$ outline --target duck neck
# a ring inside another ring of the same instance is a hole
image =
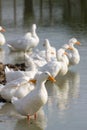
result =
[[[30,68],[30,69],[34,71],[35,69],[36,71],[36,65],[32,62],[31,61]]]
[[[46,50],[45,54],[46,56],[46,60],[47,62],[51,61],[51,53],[50,55],[49,51]]]
[[[31,30],[32,34],[33,37],[37,36],[36,33],[36,29],[34,28],[32,28],[32,32]]]
[[[36,89],[40,89],[45,88],[44,83],[45,85],[45,81],[42,82],[38,80],[37,83],[36,87],[38,88]]]
[[[74,53],[78,53],[78,51],[74,46],[74,44],[71,45],[72,49],[73,54]]]
[[[46,47],[46,49],[49,49],[50,48],[50,44],[51,43],[47,42]]]
[[[32,28],[32,37],[36,39],[37,43],[39,42],[39,38],[36,33],[36,29]]]
[[[76,48],[74,47],[74,43],[71,43],[69,44],[72,49]]]
[[[36,66],[33,60],[34,59],[28,59],[28,61],[26,63],[27,70],[31,70],[32,71],[36,70]]]

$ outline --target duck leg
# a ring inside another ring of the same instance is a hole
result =
[[[30,115],[27,115],[27,120],[30,121]]]
[[[36,113],[35,112],[34,117],[35,121],[37,117]]]

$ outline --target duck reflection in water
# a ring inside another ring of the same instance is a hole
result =
[[[9,62],[13,64],[20,63],[26,62],[25,61],[25,56],[23,52],[9,52],[8,57],[9,55]]]
[[[38,120],[34,120],[32,117],[29,123],[26,119],[22,119],[18,120],[14,129],[15,130],[35,130],[33,129],[38,130],[45,130],[45,129],[47,125],[47,119],[43,109],[41,108],[37,113],[38,118],[36,119]]]
[[[70,105],[72,101],[72,99],[75,99],[76,102],[76,100],[79,96],[79,92],[80,82],[80,75],[76,72],[72,71],[68,71],[67,75],[62,78],[60,82],[61,82],[59,86],[58,87],[58,107],[60,110],[64,110],[70,108]]]
[[[49,113],[53,111],[54,111],[55,104],[57,105],[59,110],[62,111],[63,111],[70,108],[70,104],[72,103],[72,99],[74,99],[76,102],[76,100],[79,96],[80,79],[80,75],[76,72],[72,71],[68,71],[68,73],[64,76],[62,78],[56,77],[56,83],[50,84],[50,82],[48,82],[46,83],[46,87],[48,94],[48,99],[47,106],[48,104]],[[51,87],[48,87],[49,86]]]
[[[13,130],[25,130],[23,129],[28,130],[30,130],[28,129],[33,130],[35,127],[35,130],[38,130],[36,129],[40,130],[44,130],[46,128],[47,124],[47,118],[42,107],[37,113],[37,118],[38,116],[37,120],[33,119],[33,118],[32,116],[30,122],[27,121],[26,116],[22,116],[18,113],[17,112],[14,107],[11,103],[4,103],[0,109],[0,115],[3,115],[1,116],[0,117],[0,121],[4,122],[4,121],[8,120],[12,120],[17,122],[15,126],[15,129]]]

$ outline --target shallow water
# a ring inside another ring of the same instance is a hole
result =
[[[33,0],[33,3],[29,0],[28,3],[31,2],[31,7],[29,11],[28,4],[27,5],[25,9],[24,2],[27,0],[16,1],[16,9],[15,6],[15,2],[13,6],[13,1],[9,0],[8,1],[4,0],[5,1],[2,1],[0,17],[0,24],[6,28],[6,32],[4,34],[6,38],[7,42],[18,38],[22,36],[28,31],[30,31],[30,28],[33,22],[37,24],[37,33],[40,38],[40,43],[38,47],[36,48],[43,49],[42,44],[43,43],[45,38],[48,38],[53,46],[57,49],[59,49],[63,44],[67,43],[70,38],[75,37],[81,42],[81,46],[77,47],[79,51],[81,58],[80,63],[77,65],[70,68],[68,73],[64,77],[60,79],[56,77],[57,81],[54,85],[49,82],[46,83],[46,86],[48,93],[49,96],[47,104],[43,107],[43,109],[38,112],[38,117],[36,121],[32,118],[30,124],[28,124],[27,120],[18,115],[15,110],[12,104],[8,103],[4,104],[0,109],[0,129],[9,130],[34,130],[32,129],[39,130],[54,130],[52,129],[59,130],[57,129],[66,130],[78,130],[87,129],[87,101],[86,103],[87,97],[87,76],[87,56],[87,29],[86,10],[87,2],[85,1],[82,3],[77,0],[77,1],[72,0],[68,4],[68,1],[60,0],[53,0],[55,1],[50,0],[48,3],[48,0],[42,1],[37,0],[37,2]],[[0,51],[0,62],[7,63],[17,63],[24,62],[24,57],[23,52],[13,52],[15,53],[10,52],[7,46],[5,44]]]

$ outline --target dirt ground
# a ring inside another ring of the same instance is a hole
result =
[[[6,64],[0,63],[0,84],[1,84],[5,85],[6,83],[5,69],[6,66],[8,66],[8,67],[13,69],[14,70],[20,70],[25,71],[25,63],[18,64],[12,65],[14,64]],[[1,96],[0,97],[0,102],[6,102]]]
[[[25,71],[25,63],[18,64],[12,65],[14,64],[6,64],[0,63],[0,84],[4,84],[2,85],[6,84],[6,80],[5,71],[5,67],[8,66],[8,67],[13,69],[14,70],[20,70]]]

